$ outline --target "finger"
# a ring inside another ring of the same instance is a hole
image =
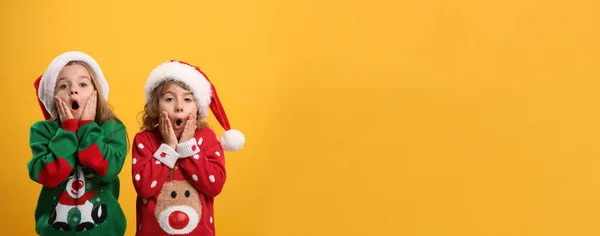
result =
[[[191,113],[188,117],[188,119],[185,126],[185,131],[189,131],[189,129],[191,129],[192,116]]]
[[[162,133],[163,132],[165,131],[165,125],[164,112],[161,112],[160,117],[160,123],[159,125]]]
[[[163,116],[164,130],[165,134],[169,134],[169,130],[171,129],[170,126],[170,121],[168,117],[168,114],[165,112],[163,112]]]
[[[173,137],[174,138],[176,139],[175,134],[174,136],[175,133],[171,122],[167,114],[167,124],[169,135],[170,133]]]
[[[90,110],[91,106],[92,105],[90,105],[92,101],[93,97],[93,96],[89,98],[86,102],[83,112],[84,114],[88,114],[91,109]]]
[[[64,114],[63,110],[62,103],[61,103],[59,98],[56,98],[56,103],[55,101],[56,106],[56,110],[57,110],[59,114],[59,118],[61,119],[61,122],[64,118]]]
[[[187,121],[184,127],[183,133],[186,133],[188,131],[189,127],[189,125]]]
[[[59,98],[61,110],[62,111],[63,119],[67,119],[68,117],[66,104],[62,101],[63,100]]]
[[[91,110],[92,112],[95,111],[97,104],[98,94],[97,96],[97,91],[98,90],[94,91],[93,96],[92,107],[91,107],[92,109]]]
[[[167,112],[164,112],[166,126],[169,128],[171,127],[171,122],[170,120]]]
[[[163,124],[162,120],[163,122],[162,113],[160,113],[159,116],[159,121],[158,126],[159,124],[159,129],[162,133],[162,125],[163,127],[162,122]]]
[[[85,115],[89,117],[87,118],[92,118],[90,117],[94,109],[94,103],[95,93],[92,94],[92,95],[87,101],[85,105],[84,111],[83,111]]]
[[[56,108],[60,115],[62,112],[62,106],[61,101],[59,97],[55,97],[55,104]]]
[[[195,129],[197,126],[197,115],[195,114],[192,115],[193,119],[192,118],[193,121],[193,125]]]
[[[185,132],[186,130],[187,132],[190,127],[191,114],[187,116],[189,117],[188,118],[185,123],[184,132]]]
[[[168,118],[168,114],[166,117],[166,125],[168,130],[173,130],[172,127],[172,125],[170,119]]]
[[[69,119],[73,118],[73,116],[70,110],[70,109],[64,101],[62,102],[64,109],[64,110],[66,114]]]
[[[58,112],[59,111],[60,113],[60,106],[61,106],[59,98],[55,96],[54,99],[55,106]]]

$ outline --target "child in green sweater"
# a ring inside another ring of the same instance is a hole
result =
[[[28,163],[29,177],[42,186],[35,213],[36,224],[35,229],[39,235],[116,235],[124,235],[126,227],[126,219],[118,201],[120,185],[118,176],[124,163],[129,143],[125,126],[113,113],[107,102],[109,87],[100,67],[93,58],[82,52],[73,51],[61,54],[52,61],[44,74],[37,79],[34,84],[45,120],[34,123],[30,129],[30,145],[33,156]]]

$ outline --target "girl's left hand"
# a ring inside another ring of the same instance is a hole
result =
[[[97,90],[95,90],[87,101],[82,114],[80,118],[81,121],[94,120],[95,120],[96,113],[97,99]]]
[[[196,115],[194,114],[190,114],[185,126],[182,134],[180,138],[179,143],[182,143],[189,140],[193,138],[197,127],[197,122]]]

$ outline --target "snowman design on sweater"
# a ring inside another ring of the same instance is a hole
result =
[[[93,189],[91,189],[91,181],[86,181],[86,177],[90,179],[92,175],[85,176],[81,166],[77,166],[66,183],[64,192],[59,190],[58,203],[55,208],[53,208],[49,218],[49,222],[55,230],[70,231],[72,230],[69,224],[69,213],[74,209],[78,209],[80,217],[72,217],[73,221],[77,221],[77,226],[75,230],[79,232],[93,229],[95,224],[103,223],[107,216],[107,209],[106,204],[94,204],[90,201],[95,197],[95,193]]]

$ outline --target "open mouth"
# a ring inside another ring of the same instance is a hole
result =
[[[180,128],[181,126],[183,121],[181,119],[177,119],[175,122],[177,128]]]
[[[71,107],[73,110],[78,110],[80,106],[79,105],[76,101],[73,101]]]

